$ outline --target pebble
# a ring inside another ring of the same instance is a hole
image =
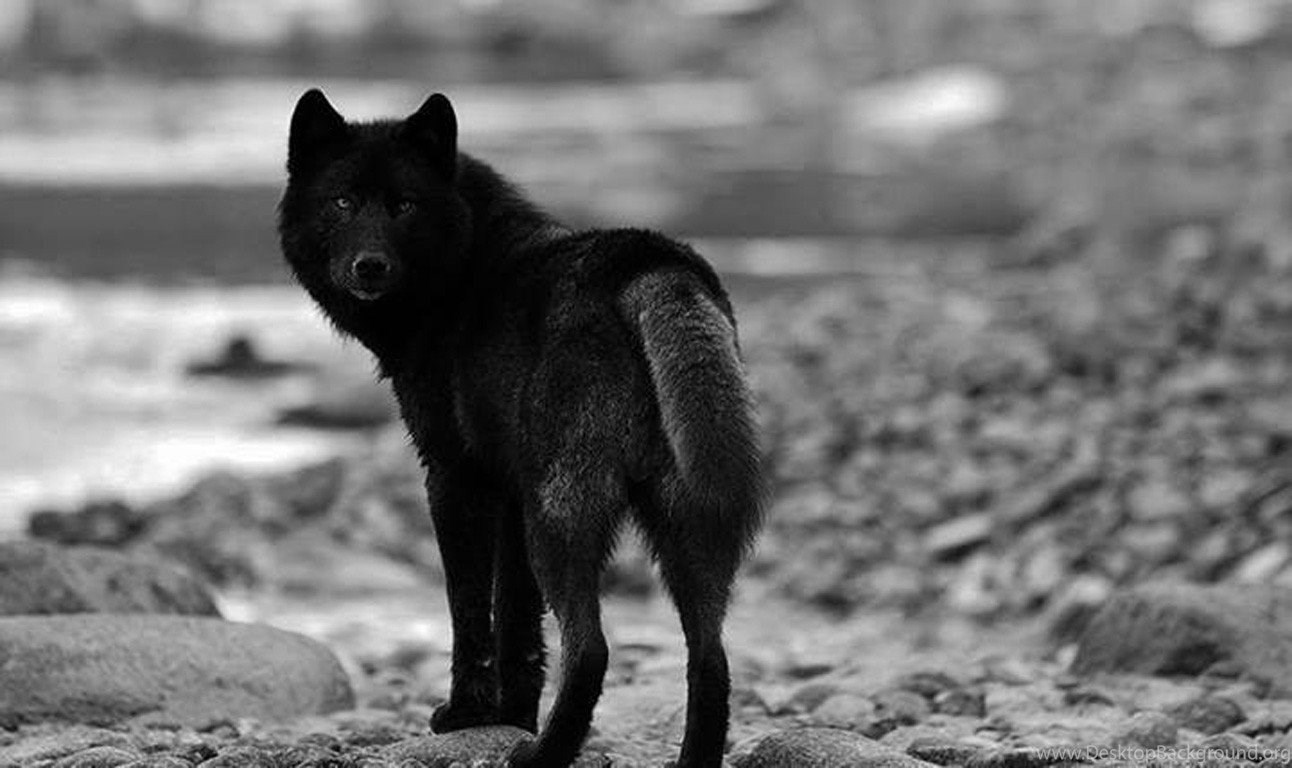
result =
[[[1178,721],[1181,727],[1192,729],[1208,735],[1221,733],[1237,725],[1247,719],[1243,709],[1231,699],[1220,696],[1204,696],[1188,700],[1170,709],[1166,712]]]
[[[1113,736],[1113,746],[1121,746],[1153,749],[1174,745],[1178,737],[1178,725],[1174,719],[1167,715],[1159,712],[1138,712],[1131,717],[1129,722]]]
[[[151,756],[138,759],[125,764],[118,768],[194,768],[192,763],[179,757],[173,756]]]
[[[235,747],[230,749],[220,751],[217,755],[199,764],[199,768],[277,768],[277,763],[265,750],[251,747]]]
[[[894,683],[894,687],[916,693],[930,700],[947,691],[959,689],[961,684],[947,673],[938,671],[920,671],[901,677]]]
[[[875,705],[875,717],[889,719],[900,725],[912,725],[924,719],[930,714],[931,710],[929,703],[924,697],[910,691],[899,689],[892,689],[877,693],[872,697]]]
[[[980,718],[986,715],[986,699],[985,694],[981,689],[955,688],[939,692],[933,699],[933,708],[935,712],[948,715],[976,717]]]
[[[777,705],[773,710],[773,714],[789,714],[810,713],[841,690],[839,686],[832,682],[811,682],[800,686],[784,701]]]
[[[922,760],[943,766],[963,766],[982,751],[981,747],[965,743],[957,740],[938,737],[925,737],[913,740],[906,749],[907,754]]]
[[[877,709],[875,703],[867,697],[855,693],[843,692],[831,696],[811,712],[808,721],[816,725],[848,729],[859,728],[875,718]]]
[[[54,763],[54,768],[115,768],[139,759],[142,755],[137,751],[111,746],[99,746],[81,751],[63,758]]]

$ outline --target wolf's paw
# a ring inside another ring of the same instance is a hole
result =
[[[536,765],[537,749],[537,740],[525,740],[516,745],[508,755],[505,764],[506,768],[532,768]]]
[[[477,706],[462,706],[451,701],[437,707],[433,712],[429,722],[432,732],[440,734],[468,728],[492,725],[498,724],[498,715],[494,709]]]

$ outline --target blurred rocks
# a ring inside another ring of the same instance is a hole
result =
[[[1139,712],[1132,716],[1128,722],[1113,736],[1113,745],[1150,750],[1174,745],[1178,738],[1178,726],[1174,719],[1165,714],[1156,712]]]
[[[985,698],[983,691],[965,688],[958,688],[939,692],[932,700],[934,711],[940,714],[956,716],[983,717],[986,711]]]
[[[329,460],[281,474],[254,476],[217,471],[201,478],[179,495],[140,507],[98,503],[66,512],[45,511],[29,523],[30,535],[66,543],[99,538],[105,507],[130,524],[113,527],[128,534],[112,537],[128,551],[160,552],[218,586],[274,585],[300,581],[300,573],[318,573],[320,558],[347,562],[371,556],[389,561],[380,571],[391,577],[397,569],[433,575],[438,572],[438,560],[430,517],[426,507],[422,473],[404,444],[380,445],[364,457]]]
[[[1208,695],[1191,699],[1171,708],[1168,712],[1182,727],[1191,729],[1207,735],[1212,735],[1226,731],[1244,721],[1246,716],[1241,706],[1229,698],[1219,695]]]
[[[1202,587],[1184,584],[1157,584],[1128,589],[1113,596],[1094,617],[1080,639],[1072,668],[1077,674],[1116,671],[1163,675],[1200,675],[1211,671],[1253,680],[1275,695],[1292,695],[1292,588],[1260,585]]]
[[[219,354],[210,359],[193,361],[186,366],[187,375],[198,377],[215,377],[239,380],[252,380],[272,378],[312,370],[312,366],[304,363],[266,359],[260,352],[251,337],[244,335],[234,335],[227,342]]]
[[[1084,260],[1008,270],[985,255],[959,250],[951,261],[911,260],[896,246],[866,254],[875,278],[780,301],[775,296],[744,309],[741,320],[776,487],[776,504],[755,567],[789,596],[835,610],[885,605],[915,612],[937,607],[988,619],[1045,612],[1072,638],[1111,589],[1159,575],[1205,582],[1292,582],[1292,564],[1282,512],[1292,508],[1292,475],[1286,466],[1285,382],[1292,378],[1292,314],[1284,295],[1292,284],[1292,269],[1270,256],[1238,250],[1221,241],[1197,256],[1148,249],[1144,264],[1112,264],[1101,273]]]
[[[931,712],[930,704],[920,694],[907,690],[895,689],[876,693],[873,697],[876,718],[883,721],[890,721],[894,726],[913,725],[925,719]]]
[[[218,608],[206,585],[181,568],[156,557],[142,554],[125,555],[91,547],[60,547],[43,542],[0,542],[0,615],[84,613],[150,613],[219,616]]]
[[[0,668],[0,728],[47,721],[101,725],[125,722],[171,727],[208,727],[223,720],[248,717],[276,720],[352,707],[354,701],[349,682],[332,652],[305,637],[262,626],[230,623],[215,619],[165,616],[96,615],[0,617],[0,656],[7,660]]]
[[[876,717],[876,705],[871,699],[855,693],[842,692],[832,695],[819,705],[813,708],[809,720],[812,724],[827,727],[854,730],[861,730],[870,724]]]
[[[89,544],[111,546],[125,544],[141,533],[148,520],[138,509],[118,500],[100,500],[87,503],[74,513],[67,513],[54,510],[38,510],[32,513],[28,520],[28,532],[35,538],[66,544]]]
[[[277,425],[332,430],[369,430],[378,429],[394,421],[397,416],[396,404],[388,386],[373,379],[334,381],[327,378],[317,383],[308,401],[281,409],[276,418]]]

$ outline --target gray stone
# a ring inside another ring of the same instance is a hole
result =
[[[279,425],[338,430],[362,430],[379,428],[393,420],[397,415],[397,409],[389,389],[372,380],[354,380],[346,381],[325,379],[319,382],[311,401],[281,410],[276,419]]]
[[[984,717],[986,712],[985,695],[981,689],[959,688],[942,691],[933,698],[933,707],[936,712],[953,716]]]
[[[1167,710],[1182,726],[1209,735],[1218,734],[1243,722],[1247,718],[1242,708],[1231,699],[1223,696],[1201,696],[1189,700]]]
[[[1232,757],[1246,756],[1246,760],[1254,762],[1254,755],[1259,751],[1261,744],[1251,737],[1232,733],[1221,733],[1209,736],[1198,744],[1199,748],[1224,753]]]
[[[804,728],[774,732],[761,739],[748,754],[732,761],[736,768],[927,768],[933,764],[916,759],[854,732],[828,728]]]
[[[78,752],[58,760],[52,768],[114,768],[139,759],[142,755],[137,751],[124,749],[112,746],[99,746]]]
[[[348,679],[330,650],[305,637],[264,626],[232,623],[215,619],[169,616],[84,614],[64,616],[29,616],[0,618],[0,728],[45,721],[103,725],[121,722],[200,727],[223,720],[250,718],[270,721],[349,708],[354,702]]]
[[[382,758],[396,765],[407,763],[424,768],[450,768],[456,764],[475,765],[492,761],[500,764],[517,745],[533,738],[528,732],[508,725],[465,729],[449,733],[407,739],[383,748],[380,753]]]
[[[206,585],[180,567],[145,555],[124,555],[108,550],[89,547],[65,547],[34,541],[0,542],[0,615],[56,614],[93,612],[114,613],[150,613],[219,616],[218,609]]]
[[[840,686],[836,682],[822,681],[814,681],[800,685],[786,700],[771,708],[774,714],[793,714],[810,713],[834,695],[841,692]]]
[[[859,694],[847,692],[842,692],[831,696],[813,710],[807,718],[812,724],[829,727],[849,729],[862,727],[874,718],[876,710],[875,704],[868,698]]]
[[[942,766],[955,765],[965,765],[983,751],[982,747],[950,738],[940,737],[922,737],[914,740],[907,746],[906,752],[913,757]]]
[[[934,670],[925,670],[902,676],[895,682],[894,687],[916,693],[931,701],[940,693],[961,688],[961,683],[947,673]]]
[[[1174,745],[1178,737],[1178,725],[1170,716],[1158,712],[1139,712],[1132,716],[1128,723],[1113,736],[1113,745],[1135,748],[1153,749]]]
[[[907,690],[894,689],[879,692],[873,696],[876,717],[881,719],[890,720],[898,725],[912,725],[926,718],[930,713],[929,703],[919,694]]]
[[[1280,697],[1292,695],[1292,590],[1272,585],[1197,586],[1184,584],[1160,584],[1137,587],[1115,594],[1098,612],[1082,634],[1072,668],[1078,675],[1115,670],[1160,675],[1198,675],[1211,669],[1223,669],[1258,682]]]
[[[216,755],[199,764],[200,768],[277,768],[277,763],[268,751],[260,748],[241,746],[222,750]]]

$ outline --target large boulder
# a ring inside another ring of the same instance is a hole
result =
[[[855,732],[832,728],[812,727],[778,731],[761,738],[747,754],[733,755],[732,763],[739,768],[933,768],[933,764],[920,760]]]
[[[349,681],[334,655],[320,644],[302,636],[264,626],[234,623],[215,619],[172,616],[85,614],[60,616],[27,616],[0,618],[0,729],[47,720],[102,725],[124,722],[173,726],[201,727],[238,718],[277,720],[350,708],[354,703]]]
[[[106,613],[152,613],[219,616],[218,608],[205,584],[178,566],[142,554],[128,555],[90,547],[64,547],[33,541],[0,542],[0,616],[99,612]]]
[[[1199,586],[1186,584],[1152,584],[1129,589],[1114,595],[1091,620],[1081,636],[1072,669],[1079,674],[1109,671],[1164,675],[1197,675],[1210,670],[1240,676],[1266,684],[1271,694],[1292,697],[1292,590],[1270,585]]]

